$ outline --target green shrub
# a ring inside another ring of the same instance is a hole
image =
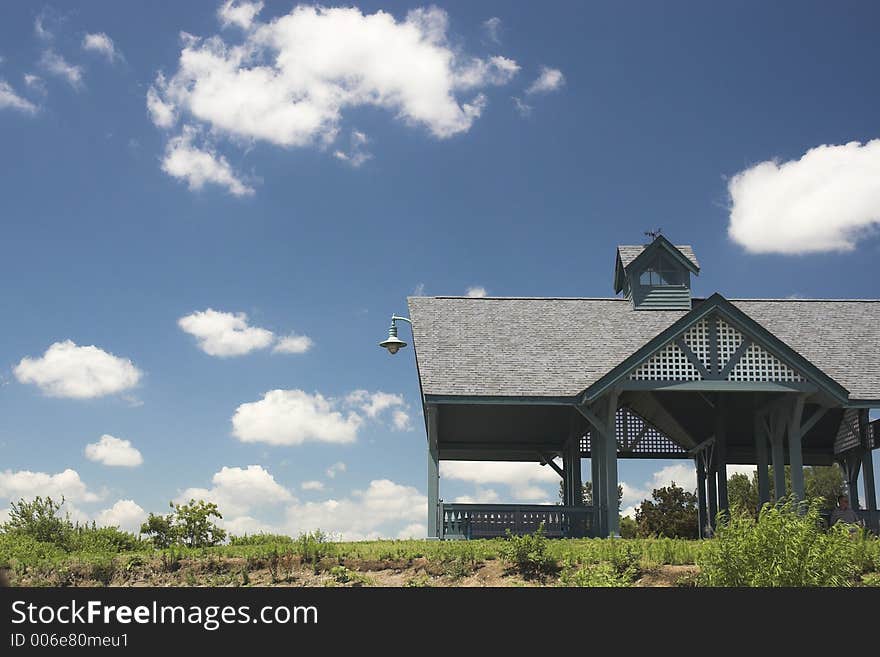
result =
[[[787,499],[774,506],[765,503],[757,520],[746,514],[735,514],[719,523],[715,538],[709,541],[698,562],[701,569],[700,584],[710,586],[796,587],[807,586],[851,586],[858,569],[857,558],[858,540],[842,522],[827,530],[823,530],[819,513],[821,501],[817,499],[807,505]]]
[[[301,559],[305,563],[316,564],[329,553],[328,536],[320,530],[315,530],[317,531],[304,533],[299,536],[294,543]]]
[[[607,562],[601,562],[597,564],[590,564],[581,568],[574,566],[564,569],[560,577],[559,585],[569,587],[630,587],[634,578],[634,569],[627,569],[622,572],[612,564]]]
[[[506,541],[502,546],[500,551],[503,558],[525,576],[532,577],[545,575],[555,570],[556,561],[548,552],[548,540],[545,535],[543,522],[534,533],[517,536],[507,530]]]
[[[3,526],[3,531],[7,533],[14,533],[31,537],[37,541],[53,544],[59,546],[65,546],[73,526],[68,517],[60,518],[59,513],[65,501],[63,496],[60,503],[56,502],[50,497],[45,498],[38,496],[29,502],[21,498],[18,502],[12,502],[9,512],[9,519]]]
[[[264,533],[258,533],[250,535],[246,534],[239,536],[231,535],[229,538],[229,545],[234,546],[249,546],[293,544],[294,540],[292,537],[284,535]]]

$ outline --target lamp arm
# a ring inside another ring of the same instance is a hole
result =
[[[406,322],[412,325],[412,321],[408,318],[395,315],[392,315],[391,321],[394,322],[398,320],[401,320]]]

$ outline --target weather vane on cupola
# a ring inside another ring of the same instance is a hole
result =
[[[649,230],[644,232],[644,235],[648,237],[653,241],[662,234],[662,228],[658,228],[654,231]]]

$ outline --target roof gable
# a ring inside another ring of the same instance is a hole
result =
[[[632,381],[699,381],[801,384],[814,383],[837,400],[844,401],[850,396],[845,388],[720,295],[716,293],[659,334],[584,391],[585,399],[594,399],[610,387],[625,379]]]

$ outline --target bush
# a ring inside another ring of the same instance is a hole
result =
[[[519,572],[527,577],[542,576],[552,572],[556,566],[556,562],[548,553],[548,541],[545,535],[543,522],[534,533],[520,536],[512,535],[509,529],[507,530],[506,541],[502,546],[500,551],[503,558],[510,564],[516,567]]]
[[[229,546],[251,546],[274,545],[293,545],[294,539],[286,535],[263,533],[249,535],[245,534],[241,536],[230,535],[229,540]]]
[[[794,587],[811,586],[849,586],[853,584],[858,568],[857,551],[860,543],[846,524],[839,523],[827,530],[823,530],[819,512],[822,500],[815,500],[810,503],[799,503],[786,499],[774,506],[765,503],[757,520],[746,514],[734,514],[729,519],[721,516],[715,538],[708,542],[705,550],[697,562],[701,569],[700,584],[708,586]]]
[[[9,512],[9,521],[3,525],[3,530],[8,533],[14,533],[31,537],[35,540],[60,546],[66,545],[69,534],[74,527],[67,517],[61,518],[58,514],[65,501],[63,496],[60,503],[56,502],[50,497],[43,498],[38,496],[29,502],[22,499],[17,502],[12,502]]]
[[[173,511],[165,516],[158,516],[151,513],[140,529],[141,533],[149,536],[155,548],[164,549],[176,545],[198,548],[215,546],[224,541],[227,533],[211,520],[212,516],[222,520],[222,515],[215,503],[192,499],[185,505],[169,503]]]
[[[597,564],[591,564],[581,568],[572,567],[564,570],[560,577],[559,585],[569,587],[630,587],[634,578],[634,573],[629,570],[622,572],[612,564],[604,561]]]

